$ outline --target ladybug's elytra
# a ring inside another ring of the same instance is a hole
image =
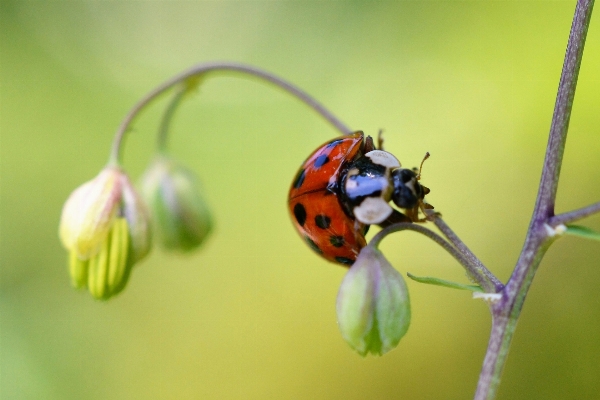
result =
[[[295,177],[289,192],[288,201],[292,219],[299,233],[312,249],[327,260],[349,266],[353,264],[360,250],[366,245],[365,236],[370,224],[384,226],[397,222],[422,222],[418,218],[419,207],[424,207],[423,198],[430,191],[418,183],[419,177],[413,170],[401,168],[400,162],[390,153],[376,149],[370,136],[364,139],[363,132],[359,131],[353,134],[337,138],[324,144],[311,154],[301,167]],[[406,215],[392,208],[389,204],[390,200],[406,211]]]

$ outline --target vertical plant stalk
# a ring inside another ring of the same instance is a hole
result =
[[[352,132],[346,125],[314,98],[299,88],[287,81],[267,71],[243,64],[228,62],[215,62],[209,63],[199,64],[161,84],[149,93],[136,104],[125,117],[115,134],[109,160],[109,164],[114,165],[119,163],[120,157],[120,151],[124,136],[133,121],[142,110],[153,101],[168,90],[180,84],[189,84],[191,87],[195,81],[205,77],[208,73],[221,72],[236,72],[255,77],[269,82],[282,89],[306,104],[326,120],[343,134],[348,134]],[[179,101],[175,101],[176,105]]]
[[[570,33],[555,106],[536,204],[523,248],[512,275],[502,292],[503,296],[501,300],[491,305],[492,319],[491,335],[474,400],[490,400],[495,398],[502,371],[522,306],[538,267],[547,249],[556,237],[550,223],[554,213],[555,200],[569,123],[584,46],[593,6],[595,0],[578,0]]]

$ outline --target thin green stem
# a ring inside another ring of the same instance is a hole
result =
[[[120,150],[125,133],[129,130],[130,126],[139,113],[150,103],[171,88],[179,84],[205,76],[209,73],[220,71],[221,72],[236,72],[252,76],[269,82],[277,86],[306,104],[319,114],[343,134],[348,134],[352,132],[346,125],[316,100],[305,92],[283,79],[269,72],[247,65],[229,62],[217,62],[211,63],[200,64],[170,79],[157,87],[149,93],[136,104],[125,117],[115,134],[109,160],[109,164],[118,164],[120,159]]]
[[[553,236],[548,230],[549,223],[554,214],[554,205],[573,101],[587,32],[593,7],[594,0],[578,0],[570,33],[553,116],[542,174],[534,211],[524,245],[512,275],[502,293],[502,300],[492,305],[491,309],[493,318],[492,331],[474,400],[491,400],[495,398],[501,375],[519,316],[525,299],[538,267],[547,249],[557,236]]]

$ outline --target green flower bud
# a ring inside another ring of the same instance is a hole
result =
[[[66,202],[62,212],[59,233],[62,243],[69,253],[69,268],[73,286],[77,288],[88,288],[93,297],[100,299],[107,299],[121,291],[127,282],[132,266],[149,252],[151,241],[148,212],[127,176],[118,167],[107,167],[95,178],[76,189]]]
[[[408,329],[411,316],[409,296],[407,287],[401,275],[393,268],[380,251],[368,245],[362,249],[356,260],[343,279],[337,298],[337,312],[338,324],[343,337],[353,349],[363,356],[369,353],[376,355],[381,355],[395,348]]]
[[[192,171],[168,157],[161,155],[154,160],[143,175],[141,183],[143,196],[150,208],[158,238],[164,247],[171,250],[190,251],[199,246],[205,239],[211,230],[212,222],[208,208],[201,195],[199,185],[195,175]]]
[[[131,243],[132,258],[134,263],[142,259],[150,252],[152,243],[151,236],[151,227],[150,214],[145,203],[134,187],[130,180],[123,174],[122,200],[120,211],[120,215],[126,219],[129,236]]]

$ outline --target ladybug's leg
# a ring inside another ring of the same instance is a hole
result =
[[[425,222],[429,220],[431,221],[432,220],[432,216],[441,216],[441,213],[437,212],[436,211],[433,215],[427,216],[426,210],[431,210],[435,208],[430,204],[423,201],[420,201],[418,206],[421,210],[425,217],[419,220],[418,222]]]
[[[383,145],[384,141],[383,134],[383,129],[380,129],[378,133],[378,146],[379,150],[383,150]]]
[[[420,198],[417,205],[412,209],[415,215],[407,213],[409,215],[413,218],[413,221],[421,223],[432,220],[431,216],[427,216],[426,210],[430,210],[435,208],[431,204],[424,202],[424,196],[430,193],[430,189],[420,184],[422,190]],[[418,218],[418,212],[420,209],[423,215],[423,218]],[[434,215],[442,216],[436,211]],[[418,178],[419,177],[421,168],[422,168],[422,163],[419,172]],[[426,159],[429,153],[427,153]]]
[[[371,151],[376,149],[372,138],[371,136],[367,136],[365,140],[364,148],[364,152],[365,154]]]
[[[423,222],[426,220],[421,220],[418,215],[419,206],[416,206],[415,207],[408,209],[405,210],[407,217],[413,222]]]
[[[380,149],[378,150],[383,150],[383,141],[384,143],[383,134],[383,130],[380,129],[378,135],[377,144],[378,142],[377,147],[375,147],[374,142],[371,136],[367,136],[365,140],[364,151],[364,153],[367,153],[373,150]]]
[[[433,209],[433,206],[429,204],[419,200],[419,204],[412,208],[405,210],[407,217],[411,219],[412,222],[419,223],[423,223],[432,220],[431,216],[427,216],[425,210]],[[419,216],[419,210],[421,210],[424,216],[421,219]],[[436,212],[435,215],[442,215]]]
[[[383,228],[384,228],[393,224],[397,223],[406,222],[410,223],[412,221],[409,217],[402,213],[394,209],[391,215],[385,220],[379,224],[377,225]]]

